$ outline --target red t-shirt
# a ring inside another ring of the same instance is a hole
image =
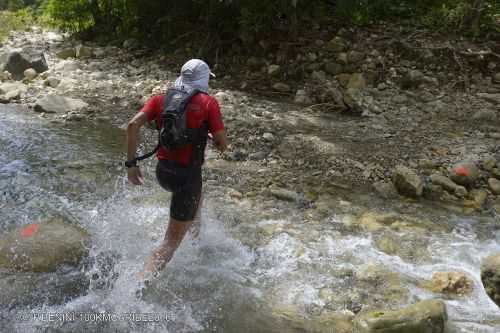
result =
[[[219,106],[217,101],[214,97],[201,93],[193,96],[187,107],[187,128],[200,128],[205,120],[207,121],[209,131],[212,135],[224,129],[224,125],[222,119]],[[156,156],[160,160],[164,159],[176,161],[184,165],[189,165],[192,152],[192,145],[190,144],[185,147],[172,151],[166,149],[161,146]],[[165,94],[153,96],[149,99],[141,110],[142,112],[146,113],[148,121],[160,121],[160,116],[164,108]]]

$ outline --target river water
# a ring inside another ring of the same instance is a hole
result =
[[[59,305],[35,304],[25,307],[1,308],[2,330],[8,332],[300,332],[293,320],[283,320],[276,309],[294,309],[305,317],[326,310],[339,311],[356,307],[354,303],[369,299],[374,290],[364,292],[353,276],[368,263],[382,265],[403,276],[408,295],[406,303],[437,296],[418,287],[415,281],[431,277],[435,271],[464,271],[474,279],[474,292],[468,297],[447,300],[450,332],[500,332],[500,311],[487,297],[481,284],[479,268],[481,259],[488,254],[500,251],[496,229],[489,220],[485,222],[477,218],[461,219],[450,215],[441,217],[453,226],[451,232],[430,237],[425,243],[432,259],[422,262],[405,261],[377,250],[371,235],[340,232],[343,216],[332,215],[327,224],[308,224],[288,215],[279,220],[254,220],[254,225],[264,228],[271,226],[274,231],[262,244],[249,245],[243,240],[247,235],[232,231],[230,224],[212,210],[210,192],[202,212],[203,225],[199,239],[188,235],[168,267],[142,297],[138,297],[135,276],[146,258],[163,237],[168,214],[169,194],[162,191],[153,178],[154,161],[150,161],[145,169],[146,186],[136,187],[127,184],[123,167],[125,132],[108,124],[79,123],[55,124],[22,109],[0,106],[0,230],[4,231],[58,214],[77,222],[90,232],[92,240],[91,257],[97,260],[83,271],[91,283],[85,294]],[[49,319],[41,314],[67,314],[66,320]],[[105,258],[106,268],[98,258]]]

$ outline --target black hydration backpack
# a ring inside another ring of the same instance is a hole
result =
[[[158,151],[161,146],[168,150],[173,151],[183,147],[189,144],[193,144],[193,149],[191,161],[191,165],[199,165],[203,164],[205,146],[206,146],[208,135],[208,125],[206,122],[199,128],[191,129],[187,127],[187,106],[192,98],[199,93],[205,93],[196,89],[188,93],[186,91],[175,89],[169,89],[165,95],[164,108],[160,116],[160,120],[156,125],[159,132],[159,142],[155,149],[151,152],[135,159],[138,161],[143,160],[151,156]]]

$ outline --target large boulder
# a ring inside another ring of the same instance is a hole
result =
[[[474,162],[461,162],[454,165],[450,171],[450,177],[455,183],[466,186],[472,185],[479,177],[479,170]]]
[[[491,299],[500,307],[500,254],[496,254],[488,257],[483,260],[481,266],[481,279],[484,286],[486,292]]]
[[[84,229],[59,219],[52,219],[39,223],[35,223],[14,230],[3,235],[0,239],[0,268],[22,271],[43,272],[55,271],[56,269],[65,264],[70,265],[77,265],[87,254],[87,247],[89,240],[89,235]]]
[[[423,183],[420,177],[412,170],[402,165],[396,167],[395,171],[394,171],[392,180],[398,192],[402,195],[415,198],[422,196],[423,190]]]
[[[37,100],[34,109],[36,112],[57,113],[64,113],[72,111],[79,111],[89,106],[88,104],[81,100],[55,95],[49,95]]]
[[[45,58],[43,53],[37,52],[24,51],[20,52],[15,51],[10,53],[9,53],[2,68],[0,70],[5,70],[11,73],[13,79],[18,80],[22,80],[24,77],[24,71],[30,68],[34,69],[38,73],[42,73],[49,69]]]
[[[447,319],[446,307],[443,301],[437,300],[426,300],[396,311],[375,311],[362,314],[355,318],[354,322],[356,327],[360,333],[441,333],[445,331],[445,326]]]

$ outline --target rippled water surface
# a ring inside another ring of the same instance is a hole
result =
[[[430,278],[435,271],[466,271],[474,280],[474,293],[469,297],[447,301],[451,332],[500,332],[500,310],[488,299],[480,282],[479,262],[485,255],[500,251],[495,232],[479,237],[475,227],[480,221],[445,217],[454,227],[451,233],[439,233],[425,240],[431,259],[420,263],[405,261],[377,250],[371,234],[349,234],[338,232],[343,216],[332,216],[327,224],[311,224],[285,216],[280,220],[253,220],[253,227],[276,230],[261,245],[243,246],[245,235],[234,232],[211,208],[210,192],[203,211],[204,222],[200,238],[195,240],[190,234],[158,280],[138,299],[135,275],[152,249],[159,244],[165,231],[168,212],[169,194],[162,191],[152,177],[153,162],[148,162],[146,186],[132,187],[126,183],[122,166],[125,135],[123,131],[106,124],[99,125],[83,123],[54,124],[27,111],[0,106],[0,230],[6,230],[51,216],[61,216],[78,223],[90,232],[92,240],[91,264],[83,270],[91,285],[85,294],[61,305],[33,305],[28,307],[2,308],[3,331],[30,332],[292,332],[293,328],[273,315],[276,308],[292,306],[305,316],[326,310],[340,311],[364,300],[362,285],[356,284],[353,274],[367,264],[381,264],[404,277],[408,290],[408,302],[437,296],[418,287],[415,281]],[[52,321],[37,316],[44,313],[83,315],[76,320]],[[21,314],[32,316],[27,320],[17,320]],[[333,297],[324,297],[324,290],[329,290]],[[114,315],[114,321],[102,314]]]

